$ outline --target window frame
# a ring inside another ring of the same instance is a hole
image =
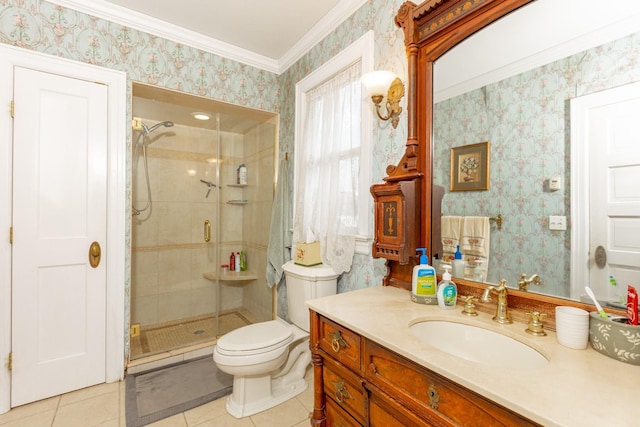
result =
[[[369,31],[331,59],[298,82],[295,88],[295,123],[294,150],[293,213],[296,205],[295,194],[296,183],[300,174],[300,162],[297,155],[298,147],[302,144],[301,137],[306,115],[307,93],[311,90],[330,79],[343,70],[359,61],[362,75],[374,70],[374,31]],[[366,92],[363,89],[361,107],[361,133],[359,182],[358,217],[358,233],[356,237],[355,254],[371,255],[371,246],[373,239],[373,230],[371,216],[373,202],[371,197],[367,197],[371,183],[371,146],[373,127],[373,117]]]

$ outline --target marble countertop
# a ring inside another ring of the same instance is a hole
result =
[[[481,313],[476,317],[461,315],[461,305],[454,310],[442,310],[437,307],[411,303],[409,291],[391,287],[378,286],[307,301],[307,306],[316,312],[475,392],[545,426],[640,426],[640,367],[620,362],[598,353],[590,347],[585,350],[570,349],[558,344],[555,333],[551,331],[544,337],[536,337],[524,332],[527,325],[520,323],[501,325],[491,320],[492,315]],[[526,344],[543,354],[550,362],[545,366],[534,369],[497,367],[470,361],[450,355],[424,343],[410,332],[409,325],[421,320],[446,320],[478,326],[499,332]]]

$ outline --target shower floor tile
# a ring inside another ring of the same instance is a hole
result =
[[[169,322],[141,327],[141,331],[138,337],[131,338],[130,343],[131,360],[148,356],[203,342],[214,341],[220,336],[240,327],[253,323],[251,315],[243,310],[239,310],[219,314],[219,334],[216,335],[215,324],[215,317],[210,315],[184,319],[174,322]]]

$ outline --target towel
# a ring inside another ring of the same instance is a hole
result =
[[[477,281],[484,282],[486,281],[488,271],[490,238],[490,221],[488,217],[482,217],[468,216],[463,218],[461,244],[461,251],[465,260],[465,276]]]
[[[290,194],[288,160],[282,159],[280,165],[278,174],[279,178],[276,186],[276,190],[272,207],[270,230],[267,251],[266,280],[269,287],[279,284],[284,276],[283,265],[290,260],[290,250],[292,242],[291,227],[291,204],[289,198]]]
[[[459,216],[441,216],[441,226],[442,246],[443,254],[442,259],[448,264],[452,260],[457,247],[460,243],[462,228],[463,217]]]
[[[482,217],[468,216],[463,218],[461,238],[461,252],[462,252],[468,255],[473,255],[488,258],[489,254],[490,232],[490,222],[488,217]]]

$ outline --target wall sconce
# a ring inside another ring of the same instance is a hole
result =
[[[361,78],[362,83],[364,84],[372,100],[375,105],[377,114],[380,119],[385,121],[391,119],[393,128],[397,128],[400,113],[403,111],[399,104],[405,93],[403,82],[390,71],[374,71],[364,74]],[[384,98],[385,91],[386,93],[386,115],[381,114],[381,104]]]

